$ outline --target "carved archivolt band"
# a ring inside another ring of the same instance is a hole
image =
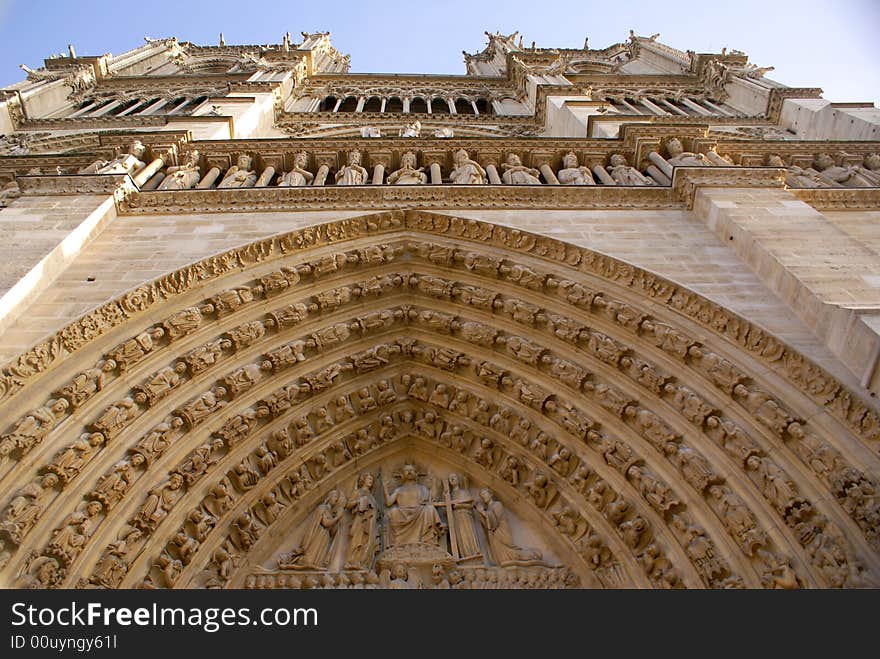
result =
[[[217,538],[236,520],[212,513],[204,498],[220,487],[244,502],[259,527],[261,501],[295,465],[305,465],[320,493],[339,476],[325,466],[356,451],[329,401],[344,394],[363,416],[359,390],[378,400],[382,380],[395,397],[391,420],[397,436],[418,436],[456,454],[450,428],[458,425],[473,441],[459,454],[473,473],[485,473],[522,493],[558,531],[560,544],[580,560],[581,585],[863,585],[877,578],[875,437],[857,438],[829,419],[813,418],[818,402],[839,406],[845,393],[838,384],[759,330],[743,323],[746,340],[699,332],[697,324],[658,304],[666,301],[701,320],[703,308],[725,316],[724,327],[712,316],[704,319],[728,335],[737,318],[648,274],[595,254],[524,233],[452,218],[419,214],[409,222],[457,236],[431,243],[390,232],[379,241],[329,233],[321,237],[351,239],[350,245],[317,246],[316,233],[300,232],[298,240],[315,246],[308,257],[269,263],[273,246],[297,244],[291,235],[237,253],[221,271],[248,253],[250,266],[201,291],[183,292],[164,320],[126,339],[123,326],[95,345],[82,345],[83,360],[101,350],[105,356],[12,425],[3,438],[2,482],[11,496],[0,515],[6,581],[49,586],[89,581],[103,586],[124,584],[208,585],[197,577],[220,548]],[[283,457],[271,445],[276,432],[296,436],[297,425],[313,438]],[[400,226],[399,216],[386,214],[350,221],[363,229]],[[195,520],[206,514],[218,529],[200,535]],[[511,423],[529,422],[526,438],[516,443]],[[305,513],[287,494],[277,492],[294,517]],[[238,468],[254,485],[241,489],[230,475]],[[144,309],[158,298],[156,284],[144,290]],[[762,372],[761,361],[777,363],[789,372]],[[465,407],[456,412],[451,400],[465,391]],[[173,540],[191,537],[183,558]],[[482,233],[500,246],[474,246]],[[800,393],[781,374],[808,385]],[[504,471],[511,457],[522,472]],[[426,393],[414,389],[422,371]],[[50,371],[56,384],[64,367]]]

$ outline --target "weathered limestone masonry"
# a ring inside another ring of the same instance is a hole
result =
[[[154,40],[119,56],[53,55],[18,84],[0,90],[0,518],[0,586],[19,588],[859,588],[880,586],[880,176],[880,114],[872,105],[828,103],[818,90],[781,86],[739,51],[695,55],[637,35],[603,49],[525,48],[519,35],[488,34],[484,51],[465,55],[466,76],[354,74],[326,33],[287,34],[279,44],[201,46],[171,38]]]

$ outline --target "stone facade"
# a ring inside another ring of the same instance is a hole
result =
[[[525,47],[518,35],[489,34],[484,52],[465,55],[466,76],[356,75],[325,33],[303,33],[301,43],[203,46],[162,38],[116,57],[54,56],[0,95],[3,264],[0,270],[0,582],[16,588],[852,588],[880,586],[880,371],[880,249],[873,224],[880,209],[880,112],[870,107],[828,104],[817,89],[785,88],[738,51],[695,55],[637,35],[601,50]]]

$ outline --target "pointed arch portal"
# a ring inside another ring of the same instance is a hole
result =
[[[204,260],[130,291],[73,323],[2,370],[0,389],[4,433],[0,438],[0,583],[9,587],[216,587],[285,588],[386,586],[551,588],[676,587],[844,587],[877,585],[880,568],[877,501],[878,423],[874,409],[828,374],[763,329],[674,283],[594,251],[502,226],[440,214],[409,211],[371,214],[279,235]]]

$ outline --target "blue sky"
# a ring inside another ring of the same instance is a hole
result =
[[[799,0],[795,2],[667,0],[596,2],[581,0],[443,0],[400,1],[292,0],[256,2],[252,0],[197,2],[193,0],[0,0],[0,86],[23,79],[20,62],[35,68],[53,52],[66,52],[67,43],[73,43],[79,55],[120,53],[143,43],[143,36],[173,36],[200,44],[215,44],[222,30],[228,43],[279,43],[284,32],[331,30],[334,46],[351,55],[353,72],[465,73],[461,51],[476,52],[485,46],[484,30],[506,32],[521,31],[527,44],[534,40],[542,47],[581,47],[586,35],[595,49],[626,40],[630,28],[645,36],[658,32],[663,43],[700,52],[717,52],[724,46],[745,51],[756,65],[777,67],[769,76],[789,86],[816,86],[824,88],[826,98],[835,101],[880,101],[880,60],[877,41],[880,34],[880,0]]]

